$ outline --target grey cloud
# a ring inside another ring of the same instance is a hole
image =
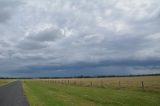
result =
[[[1,0],[0,3],[0,23],[4,23],[8,21],[11,17],[15,9],[21,4],[23,3],[18,0],[10,0],[12,1],[8,0]]]
[[[0,40],[0,46],[3,47],[7,47],[11,45],[7,42],[2,40]]]
[[[33,50],[42,49],[46,47],[46,45],[45,44],[32,41],[28,40],[24,41],[26,40],[24,40],[20,41],[20,42],[17,46],[18,48],[26,50]]]
[[[54,41],[59,38],[62,38],[63,36],[60,30],[56,29],[49,28],[51,29],[47,29],[43,31],[41,31],[34,35],[29,35],[27,38],[27,39],[37,41],[42,41],[40,42],[47,41]]]
[[[4,23],[5,22],[10,18],[10,14],[4,11],[0,11],[0,23]]]
[[[30,34],[22,39],[22,41],[21,39],[17,45],[17,47],[21,48],[19,49],[33,50],[42,49],[47,47],[50,45],[47,43],[53,43],[57,40],[63,37],[63,35],[61,31],[57,29],[53,28],[48,28],[50,29],[45,29],[41,31],[37,32],[39,33],[33,34],[35,33]]]

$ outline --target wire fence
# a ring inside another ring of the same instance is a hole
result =
[[[76,86],[91,87],[108,88],[137,88],[145,90],[158,90],[159,92],[160,88],[160,77],[149,77],[147,78],[91,78],[75,79],[39,79],[42,80],[44,82],[46,82],[52,84],[54,84],[69,85]]]

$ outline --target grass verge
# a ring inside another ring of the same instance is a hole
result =
[[[23,84],[23,88],[24,86],[25,93],[31,106],[158,106],[160,103],[160,92],[139,90],[121,89],[102,88],[86,87],[82,87],[66,85],[56,84],[47,83],[42,81],[36,81],[30,80],[32,81],[24,81]]]

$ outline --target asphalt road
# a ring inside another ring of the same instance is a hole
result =
[[[6,85],[0,87],[0,106],[29,106],[29,105],[25,96],[24,95],[22,85],[20,81],[14,81],[16,82],[12,82]]]

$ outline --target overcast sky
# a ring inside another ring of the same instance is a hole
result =
[[[149,74],[160,73],[160,0],[0,0],[0,76],[67,76],[90,75],[115,75],[138,74]]]

